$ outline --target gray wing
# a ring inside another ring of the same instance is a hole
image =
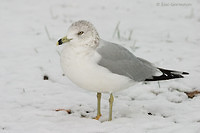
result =
[[[153,78],[153,75],[156,73],[157,69],[156,67],[155,67],[149,62],[143,59],[139,58],[138,58],[125,48],[117,44],[112,43],[102,40],[100,40],[100,43],[98,49],[97,47],[97,51],[101,56],[101,58],[99,62],[97,63],[101,66],[106,68],[112,72],[116,74],[122,75],[130,78],[134,80],[135,81],[143,81],[148,78],[149,79]]]

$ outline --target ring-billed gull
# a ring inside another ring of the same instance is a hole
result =
[[[69,79],[80,87],[89,90],[97,92],[97,114],[96,119],[99,119],[101,115],[100,108],[101,93],[110,93],[109,104],[109,120],[112,120],[112,107],[114,99],[113,92],[125,89],[133,85],[138,82],[145,81],[152,81],[165,80],[177,78],[183,78],[183,74],[189,74],[186,72],[182,72],[170,70],[159,68],[155,66],[151,63],[141,58],[135,56],[128,50],[120,45],[102,40],[99,36],[98,33],[94,27],[90,22],[83,20],[79,20],[81,21],[74,22],[69,28],[65,37],[61,38],[57,43],[58,46],[64,43],[69,43],[65,45],[61,53],[61,65],[63,70],[65,74]]]

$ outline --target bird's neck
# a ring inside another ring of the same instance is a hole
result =
[[[87,54],[92,53],[95,49],[90,46],[86,45],[82,45],[78,44],[80,45],[70,44],[68,45],[66,45],[63,49],[64,52],[65,50],[67,54],[68,53],[79,55],[83,55]]]

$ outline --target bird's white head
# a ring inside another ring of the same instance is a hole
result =
[[[81,21],[74,22],[69,28],[67,32],[67,35],[59,40],[57,44],[58,45],[60,45],[64,43],[68,42],[73,45],[79,45],[88,46],[94,48],[98,46],[99,40],[99,36],[94,26],[89,22],[84,20],[79,20]]]

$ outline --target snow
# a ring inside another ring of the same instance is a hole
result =
[[[149,1],[139,0],[131,1],[117,0],[119,1],[109,0],[96,1],[90,0],[59,0],[55,1],[41,0],[28,1],[24,0],[1,0],[0,9],[0,47],[0,132],[17,133],[62,133],[66,132],[73,133],[105,133],[109,132],[114,133],[131,133],[135,132],[140,133],[199,133],[200,129],[200,96],[189,99],[184,92],[188,92],[196,90],[200,91],[200,54],[199,50],[200,46],[200,0],[180,1],[165,0],[167,6],[156,5],[162,1],[149,0]],[[135,55],[146,59],[156,64],[157,66],[171,69],[187,71],[191,74],[183,79],[178,79],[164,82],[140,83],[126,90],[114,93],[115,98],[113,110],[113,121],[110,122],[106,121],[108,117],[108,94],[103,94],[102,101],[102,113],[103,115],[99,121],[92,119],[96,114],[96,94],[79,88],[63,75],[60,65],[60,60],[59,53],[62,47],[56,47],[57,40],[65,35],[67,29],[71,23],[81,19],[88,20],[94,24],[103,39],[119,43],[133,51]],[[191,5],[185,6],[173,6],[169,3],[188,3]],[[73,112],[69,114],[63,111],[56,112],[55,109],[69,109]],[[120,34],[120,39],[114,32],[118,23],[118,30]],[[48,76],[50,80],[43,80],[44,75]],[[132,30],[131,39],[128,38]]]

